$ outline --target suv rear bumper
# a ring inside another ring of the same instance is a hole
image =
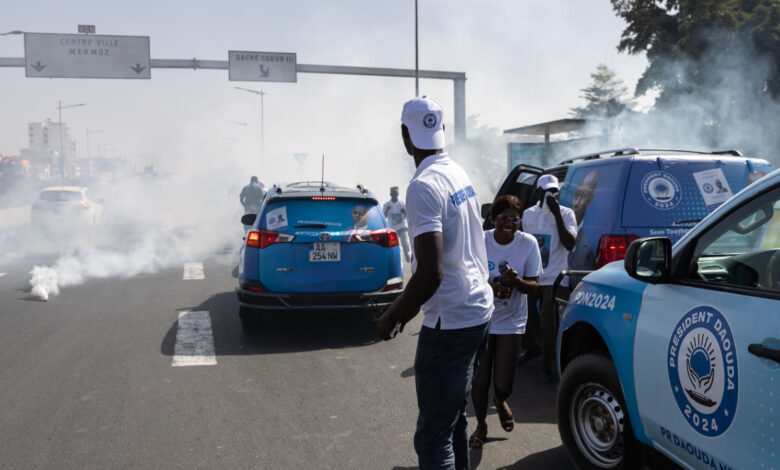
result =
[[[313,293],[290,293],[256,292],[239,287],[235,289],[240,307],[252,309],[273,310],[366,310],[387,308],[404,291],[401,289],[385,292],[375,292]]]

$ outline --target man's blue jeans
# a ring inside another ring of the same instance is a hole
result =
[[[436,469],[449,469],[466,470],[470,469],[466,414],[466,405],[475,371],[477,360],[484,349],[489,328],[489,322],[478,326],[453,330],[445,330],[423,327],[419,335],[414,367],[419,412],[414,442],[421,470]]]

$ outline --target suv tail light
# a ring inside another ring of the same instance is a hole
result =
[[[604,234],[600,239],[596,255],[595,266],[598,269],[611,262],[625,259],[627,247],[635,240],[639,237],[633,234],[625,235]]]
[[[394,247],[399,245],[399,241],[397,232],[386,227],[385,229],[376,230],[368,233],[360,233],[355,235],[355,240],[359,242],[364,242],[375,243],[386,248]]]
[[[292,242],[295,237],[294,235],[271,231],[264,229],[256,230],[248,232],[246,239],[246,246],[250,247],[263,249],[273,244],[280,243],[287,243]]]
[[[403,277],[395,277],[388,280],[386,284],[382,290],[384,292],[398,290],[402,289],[403,281]]]

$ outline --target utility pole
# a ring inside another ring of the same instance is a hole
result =
[[[419,68],[418,33],[418,0],[415,0],[415,96],[419,96]]]

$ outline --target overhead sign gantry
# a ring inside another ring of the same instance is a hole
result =
[[[24,67],[26,77],[59,78],[82,78],[151,79],[151,68],[186,69],[228,69],[230,81],[289,82],[297,82],[297,73],[308,73],[377,76],[453,80],[454,101],[454,133],[456,139],[466,139],[465,87],[466,73],[407,69],[300,64],[295,53],[258,52],[248,51],[228,51],[228,60],[173,59],[150,59],[150,37],[138,36],[116,36],[85,34],[24,33],[25,54],[23,58],[0,58],[0,67]],[[84,32],[94,32],[94,26],[85,25]]]

